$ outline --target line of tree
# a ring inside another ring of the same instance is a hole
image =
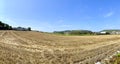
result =
[[[31,27],[26,28],[22,27],[16,27],[12,28],[13,30],[22,31],[31,31]]]
[[[53,33],[57,34],[70,35],[89,35],[94,34],[92,31],[88,30],[66,30],[64,31],[54,31]]]
[[[12,30],[12,26],[8,25],[9,24],[3,23],[1,20],[0,22],[0,30]]]
[[[26,28],[22,27],[17,27],[13,28],[13,27],[7,24],[2,22],[1,20],[0,22],[0,30],[13,30],[26,31],[31,31],[31,27]]]

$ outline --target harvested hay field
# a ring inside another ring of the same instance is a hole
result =
[[[101,60],[111,55],[112,54],[116,51],[120,49],[120,35],[109,35],[91,36],[61,36],[50,34],[37,32],[27,31],[0,31],[0,64],[94,64],[97,60],[101,59]]]

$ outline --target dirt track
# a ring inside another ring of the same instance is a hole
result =
[[[82,36],[84,37],[78,36],[58,36],[49,34],[34,32],[15,31],[14,31],[0,31],[0,64],[79,64],[81,63],[86,64],[86,63],[90,64],[94,64],[95,61],[99,59],[103,59],[109,56],[115,52],[116,51],[120,49],[120,37],[119,35],[101,36]]]

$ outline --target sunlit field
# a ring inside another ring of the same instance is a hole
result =
[[[81,63],[86,64],[86,63],[90,64],[94,64],[97,60],[101,60],[114,53],[120,46],[119,47],[120,37],[119,35],[109,35],[91,36],[60,36],[52,34],[43,33],[39,32],[21,31],[0,31],[0,64],[77,64]]]

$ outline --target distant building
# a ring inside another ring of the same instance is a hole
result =
[[[108,33],[104,31],[103,31],[99,33],[102,35],[106,35]]]
[[[112,31],[111,34],[115,35],[119,35],[120,33],[120,31]]]
[[[99,32],[102,34],[106,34],[108,32],[102,31],[104,32]]]
[[[120,29],[110,29],[108,30],[102,30],[101,32],[105,33],[106,32],[107,32],[112,35],[120,35]]]

